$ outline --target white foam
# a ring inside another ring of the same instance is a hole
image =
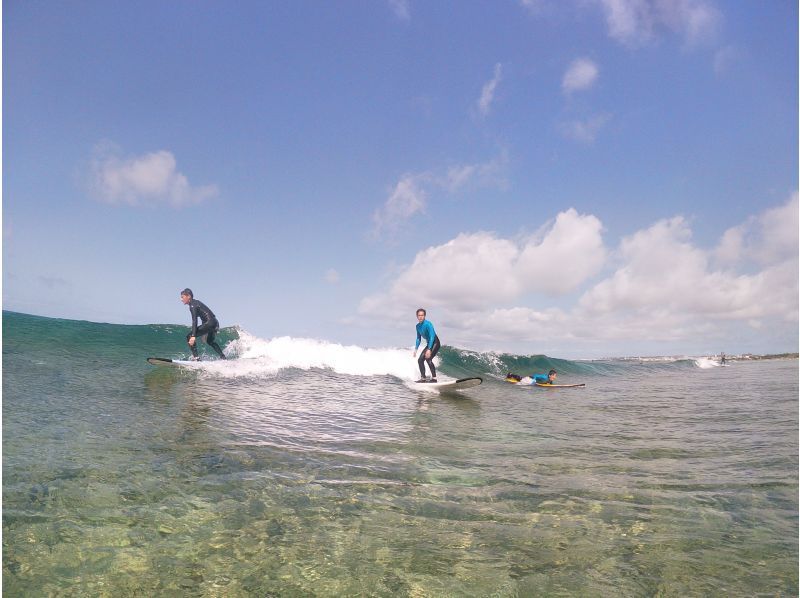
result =
[[[202,367],[204,371],[226,377],[270,377],[287,368],[310,369],[327,369],[341,374],[367,376],[391,375],[404,380],[416,379],[419,374],[416,360],[409,349],[397,348],[365,348],[353,345],[348,346],[317,339],[282,337],[263,339],[238,328],[238,339],[227,344],[224,351],[229,360],[204,361]],[[439,366],[438,356],[433,362]]]
[[[695,358],[695,363],[699,368],[704,369],[708,369],[721,366],[720,362],[715,359],[705,357]]]

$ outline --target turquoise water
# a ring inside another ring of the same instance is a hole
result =
[[[700,360],[572,362],[537,356],[485,355],[445,348],[440,369],[451,376],[481,375],[486,383],[459,396],[424,392],[410,382],[416,371],[408,349],[372,351],[299,339],[257,339],[240,330],[224,329],[220,342],[236,361],[204,363],[195,371],[151,367],[145,356],[184,357],[186,328],[178,326],[119,326],[41,318],[3,313],[3,592],[10,596],[792,596],[798,595],[798,360],[738,361],[724,368]],[[514,386],[501,381],[506,371],[540,371],[553,365],[559,370],[559,382],[587,382],[586,389],[554,390]]]

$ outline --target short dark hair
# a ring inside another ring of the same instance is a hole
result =
[[[187,295],[193,298],[193,293],[191,289],[187,288],[185,288],[181,293],[181,295]]]
[[[423,313],[423,315],[427,315],[427,313],[425,309],[423,308],[418,308],[415,313],[415,314],[419,314],[417,313],[421,312]]]
[[[548,375],[557,374],[556,370],[555,369],[551,369],[548,374]]]

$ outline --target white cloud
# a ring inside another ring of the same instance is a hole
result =
[[[566,138],[586,144],[592,144],[603,127],[608,123],[611,118],[609,114],[599,114],[583,120],[574,120],[567,122],[561,124],[560,128],[562,133]]]
[[[751,243],[754,253],[753,257],[763,264],[767,264],[797,256],[798,248],[798,225],[800,211],[798,207],[798,194],[796,191],[784,205],[766,211],[756,219],[756,227],[755,238]]]
[[[125,204],[133,206],[165,203],[177,208],[198,203],[218,195],[217,187],[213,185],[197,187],[191,186],[186,176],[177,171],[175,157],[171,152],[163,150],[131,158],[119,158],[115,149],[108,147],[98,149],[90,167],[90,188],[93,194],[98,200],[112,204]]]
[[[651,42],[661,30],[668,30],[683,36],[687,45],[694,45],[714,38],[722,18],[720,12],[707,0],[598,0],[605,12],[610,36],[627,45],[637,46]]]
[[[493,102],[496,89],[502,77],[502,65],[498,62],[494,68],[493,78],[483,86],[481,95],[478,101],[478,108],[482,116],[487,116],[490,111]]]
[[[654,326],[646,320],[652,313],[665,312],[677,322],[687,319],[746,320],[772,317],[782,320],[797,320],[797,204],[794,200],[794,233],[785,237],[775,246],[769,242],[752,247],[753,256],[762,256],[763,270],[744,275],[733,269],[719,270],[712,267],[714,252],[695,247],[691,242],[691,231],[684,219],[678,217],[660,222],[621,241],[619,253],[622,264],[614,274],[588,291],[580,300],[580,308],[587,314],[598,317],[612,314],[626,318],[636,313],[642,319],[641,326],[644,331],[652,331]],[[784,210],[769,210],[756,219],[765,223]],[[737,246],[739,242],[726,233],[720,246]],[[794,254],[787,250],[793,245]]]
[[[683,35],[689,45],[699,44],[712,39],[716,36],[722,18],[720,12],[708,2],[700,0],[662,0],[656,3],[658,17],[663,23],[672,30]]]
[[[620,41],[630,43],[646,41],[652,36],[653,20],[651,7],[646,0],[599,0],[605,11],[610,36]]]
[[[428,305],[453,305],[460,310],[484,309],[493,302],[511,299],[518,294],[519,282],[513,275],[510,266],[519,255],[518,247],[511,241],[499,239],[488,233],[461,234],[443,245],[429,248],[419,253],[410,267],[401,274],[391,289],[391,295],[401,303],[414,299]]]
[[[731,228],[724,233],[714,255],[722,265],[730,266],[740,262],[744,263],[755,262],[762,265],[778,262],[789,258],[798,252],[798,223],[800,219],[798,205],[798,195],[796,191],[782,206],[770,209],[738,226]]]
[[[424,188],[425,180],[429,178],[428,175],[421,175],[407,174],[397,183],[382,208],[374,213],[373,218],[374,226],[372,234],[376,237],[387,231],[394,234],[400,226],[417,213],[424,213],[427,201],[427,193]]]
[[[579,58],[572,62],[565,73],[562,82],[562,90],[565,94],[569,94],[579,91],[587,90],[593,86],[597,79],[599,74],[599,70],[596,64],[589,59],[583,58]]]
[[[520,242],[501,238],[487,232],[463,234],[444,244],[426,249],[418,253],[413,263],[401,272],[388,291],[365,299],[361,305],[362,313],[377,315],[391,312],[402,315],[404,305],[420,301],[429,306],[445,306],[457,312],[481,311],[519,298],[522,294],[533,292],[555,295],[571,292],[596,273],[604,263],[606,252],[602,242],[600,221],[593,216],[580,215],[572,208],[558,215],[554,222],[535,235]]]
[[[433,177],[432,182],[452,194],[467,188],[471,186],[505,188],[506,184],[505,171],[508,161],[508,154],[504,151],[496,158],[487,162],[464,165],[460,165],[449,167],[444,175]]]
[[[408,0],[389,0],[389,4],[396,17],[402,20],[410,20],[410,9]]]
[[[405,174],[395,186],[381,208],[374,212],[371,236],[377,238],[385,234],[393,235],[411,218],[426,211],[430,194],[438,190],[443,190],[452,195],[472,185],[497,187],[501,188],[505,186],[504,170],[508,160],[506,152],[490,162],[452,166],[442,173],[428,172]]]
[[[465,347],[552,353],[554,345],[569,342],[573,350],[611,355],[635,346],[688,347],[744,338],[763,346],[765,335],[790,343],[798,320],[798,197],[795,192],[784,204],[764,211],[722,234],[718,245],[708,250],[694,243],[689,223],[681,216],[660,221],[621,239],[615,251],[609,252],[601,239],[602,225],[597,217],[566,209],[534,236],[521,240],[505,239],[488,232],[462,234],[447,243],[420,251],[410,266],[400,270],[388,289],[365,298],[358,309],[362,317],[375,318],[394,324],[406,322],[417,306],[429,307],[448,344]]]
[[[633,310],[657,304],[663,306],[688,300],[695,295],[695,286],[703,277],[707,261],[705,254],[689,243],[691,232],[682,216],[660,222],[621,241],[619,252],[623,264],[612,277],[600,283],[581,298],[581,306],[589,312],[598,314],[619,310]]]
[[[537,14],[543,9],[544,0],[520,0],[520,3],[522,6],[533,14]]]
[[[727,230],[723,235],[714,253],[714,256],[719,264],[726,266],[734,264],[740,260],[743,251],[744,237],[744,230],[742,226],[738,226]]]
[[[540,242],[532,241],[526,243],[520,254],[516,267],[517,275],[532,280],[527,286],[533,290],[555,295],[571,292],[601,269],[607,259],[607,252],[602,239],[602,225],[599,219],[591,215],[582,215],[572,208],[559,214]]]

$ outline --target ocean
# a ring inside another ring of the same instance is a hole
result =
[[[191,370],[150,366],[146,357],[186,357],[185,327],[173,325],[127,326],[55,319],[3,312],[3,591],[5,596],[499,596],[798,596],[798,360],[734,360],[726,368],[704,358],[620,359],[572,361],[550,357],[478,353],[445,346],[439,355],[439,371],[451,377],[482,376],[483,385],[459,394],[440,394],[412,381],[419,375],[409,348],[368,349],[311,339],[260,339],[240,329],[223,329],[218,338],[233,361],[205,361]],[[556,367],[560,383],[587,383],[585,388],[555,390],[504,383],[505,374],[545,372]]]

